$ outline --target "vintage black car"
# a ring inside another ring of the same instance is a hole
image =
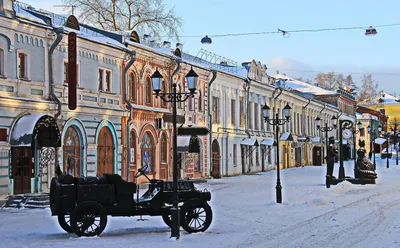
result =
[[[148,190],[138,199],[134,199],[134,194],[140,194],[137,191],[137,185],[133,182],[126,182],[117,174],[105,174],[101,177],[86,177],[78,178],[67,175],[62,175],[54,177],[51,182],[50,193],[50,204],[52,215],[58,217],[59,224],[66,232],[75,233],[79,236],[95,236],[101,234],[105,228],[107,223],[107,216],[137,216],[141,215],[160,216],[169,227],[171,223],[170,215],[171,216],[170,210],[172,207],[172,181],[155,180],[151,180],[143,173],[147,168],[139,169],[135,177],[143,175],[150,181]],[[205,190],[201,192],[195,188],[193,181],[189,180],[178,180],[178,191],[179,205],[181,210],[180,221],[181,227],[189,233],[202,232],[206,231],[212,222],[212,211],[210,205],[206,202],[211,200],[211,193]]]

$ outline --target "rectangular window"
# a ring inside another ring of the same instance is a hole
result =
[[[26,71],[26,54],[20,53],[18,55],[18,77],[24,79],[26,79],[27,74]]]
[[[4,54],[4,50],[2,49],[0,49],[0,75],[5,75],[5,63]]]
[[[64,77],[63,75],[64,81],[63,79],[64,84],[68,84],[68,62],[64,62]],[[76,75],[77,77],[77,81],[76,79],[77,85],[78,87],[79,85],[79,64],[76,65],[77,71]]]
[[[106,79],[105,77],[106,81],[106,91],[111,92],[111,71],[106,71]]]
[[[231,101],[231,123],[234,127],[235,126],[236,114],[236,102],[233,98]]]
[[[243,127],[245,125],[244,122],[245,118],[244,115],[244,106],[243,97],[239,97],[239,101],[240,107],[239,105],[240,109],[239,107],[240,123],[240,127]]]
[[[258,108],[258,104],[255,103],[254,106],[254,118],[255,126],[255,130],[259,130],[259,115]]]
[[[237,145],[235,144],[233,144],[233,156],[232,154],[233,158],[233,164],[236,168],[237,164]]]
[[[214,97],[212,99],[212,113],[213,123],[219,123],[219,99],[220,98]]]
[[[103,69],[99,69],[98,74],[98,81],[99,79],[98,84],[98,88],[99,90],[103,90],[103,74],[104,70]]]
[[[64,62],[64,84],[68,84],[68,62]]]
[[[253,125],[252,120],[254,118],[250,118],[252,117],[253,109],[253,103],[249,102],[248,105],[249,103],[249,111],[247,115],[248,125],[249,129],[251,130],[253,129]]]

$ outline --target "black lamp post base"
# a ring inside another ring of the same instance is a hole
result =
[[[177,208],[171,208],[171,238],[174,238],[179,239],[180,237],[180,218],[179,220],[180,215],[180,211],[179,207]]]
[[[276,188],[276,199],[277,203],[282,203],[282,187],[280,183],[277,183]]]
[[[339,169],[339,179],[344,179],[345,177],[345,171],[344,166],[340,166]]]

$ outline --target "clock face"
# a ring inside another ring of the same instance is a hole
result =
[[[346,140],[347,139],[351,138],[352,134],[352,131],[348,129],[344,129],[346,130],[343,130],[343,136]]]

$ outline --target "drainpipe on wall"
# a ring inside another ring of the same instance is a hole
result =
[[[51,100],[55,101],[57,105],[57,112],[54,117],[54,118],[57,124],[58,117],[61,115],[62,105],[61,101],[58,99],[54,92],[54,88],[55,82],[53,72],[53,54],[55,49],[61,41],[63,37],[63,33],[64,29],[62,27],[60,28],[54,28],[53,30],[56,34],[56,39],[50,48],[49,53],[48,61],[49,65],[49,88],[50,92],[49,96]],[[58,158],[58,148],[55,148],[55,173],[57,176],[61,175],[62,171],[59,165]]]
[[[212,84],[215,80],[217,76],[217,71],[213,70],[211,70],[212,74],[212,77],[209,83],[208,84],[207,99],[208,103],[207,105],[207,109],[209,120],[209,167],[210,175],[208,176],[211,176],[212,168],[212,121],[211,102],[212,104],[211,97],[211,88]]]
[[[63,33],[64,29],[62,27],[60,28],[54,28],[53,30],[56,34],[57,35],[56,39],[52,45],[49,52],[49,59],[48,57],[49,65],[49,80],[50,98],[55,101],[58,106],[58,108],[57,112],[54,117],[56,121],[61,114],[62,104],[60,100],[57,97],[54,92],[54,84],[55,86],[53,71],[53,56],[52,58],[55,49],[61,41],[63,37]]]
[[[129,117],[127,121],[126,128],[127,151],[127,182],[129,182],[130,166],[131,155],[130,152],[130,123],[132,119],[132,111],[133,107],[128,98],[127,97],[128,83],[127,85],[128,76],[128,72],[131,66],[132,66],[136,59],[136,51],[129,51],[129,53],[130,59],[128,63],[125,67],[124,72],[123,88],[124,90],[124,100],[129,110]]]
[[[308,99],[308,103],[302,107],[302,135],[305,136],[306,136],[306,114],[305,116],[306,107],[311,103],[311,99]],[[303,142],[305,143],[303,144],[306,152],[305,161],[306,165],[308,165],[309,158],[308,149],[306,149],[307,145],[307,142]]]

